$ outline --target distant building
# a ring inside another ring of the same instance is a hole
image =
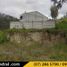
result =
[[[35,11],[34,12],[30,12],[26,13],[26,12],[21,15],[20,20],[19,22],[10,22],[10,29],[14,28],[19,29],[25,28],[28,29],[37,29],[50,28],[54,28],[55,26],[55,25],[54,21],[50,20],[45,16],[39,12]]]

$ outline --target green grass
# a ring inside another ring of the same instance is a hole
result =
[[[54,51],[53,54],[50,55],[50,59],[57,60],[59,60],[64,61],[62,60],[67,61],[67,44],[61,43],[57,43],[59,44],[55,44],[52,49]]]
[[[50,44],[46,45],[46,44],[43,45],[37,42],[33,41],[28,41],[26,42],[26,41],[20,44],[7,42],[7,43],[0,44],[0,61],[24,61],[37,60],[67,60],[67,45],[63,43],[59,43],[61,42],[55,44],[54,42],[54,44]]]

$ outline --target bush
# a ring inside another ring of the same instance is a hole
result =
[[[63,18],[65,19],[61,19],[58,23],[57,21],[56,27],[57,29],[66,30],[67,30],[67,18]]]
[[[3,43],[7,41],[7,37],[5,33],[1,31],[0,32],[0,43]]]

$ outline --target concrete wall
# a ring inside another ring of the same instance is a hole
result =
[[[34,29],[38,29],[49,28],[54,28],[55,27],[55,23],[53,22],[48,21],[46,22],[35,22],[37,21],[33,22],[34,21],[30,22],[22,22],[23,27],[27,29],[34,28]]]
[[[19,22],[10,22],[10,29],[14,28],[18,29],[22,29],[22,24]]]
[[[46,22],[39,21],[41,22],[37,21],[39,22],[35,21],[31,21],[29,22],[11,22],[10,25],[10,29],[14,28],[19,29],[25,28],[28,29],[32,28],[33,29],[37,29],[50,28],[54,28],[55,27],[55,23],[52,21],[44,21]]]

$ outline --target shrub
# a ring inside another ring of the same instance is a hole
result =
[[[66,30],[67,30],[67,18],[63,18],[65,19],[61,19],[58,23],[57,21],[56,27],[57,29]]]
[[[0,32],[0,43],[3,43],[7,41],[7,37],[5,33],[1,31]]]

